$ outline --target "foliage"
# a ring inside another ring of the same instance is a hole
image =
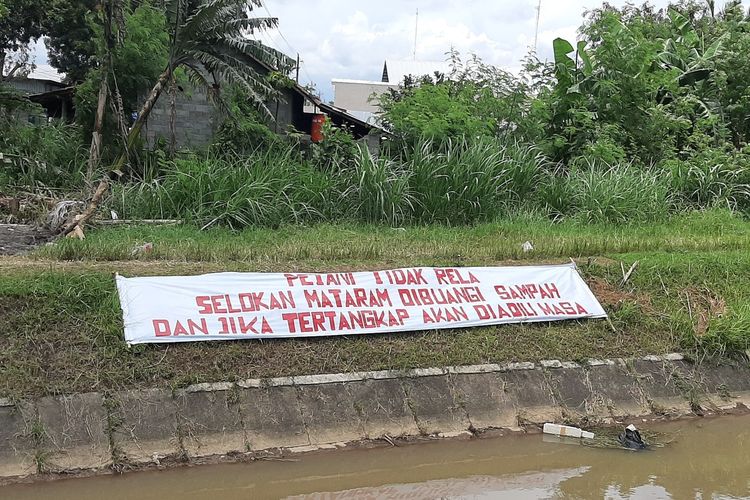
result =
[[[44,25],[45,44],[47,48],[50,64],[60,72],[65,73],[67,81],[74,82],[84,81],[89,70],[95,66],[98,49],[97,44],[98,34],[94,27],[91,20],[100,0],[51,0]]]
[[[750,158],[743,152],[727,152],[715,149],[706,149],[695,154],[688,160],[673,160],[666,162],[665,167],[671,181],[671,189],[680,197],[680,201],[686,206],[692,208],[698,208],[717,205],[725,206],[733,209],[746,210],[750,209]]]
[[[322,134],[324,139],[320,142],[311,145],[311,154],[312,162],[320,169],[327,171],[333,171],[350,167],[354,162],[359,151],[355,140],[349,131],[333,124],[330,120],[326,120],[323,125]]]
[[[257,149],[242,156],[227,154],[202,158],[195,156],[168,161],[162,168],[165,173],[164,178],[123,188],[113,197],[114,209],[125,217],[149,214],[154,217],[187,219],[208,227],[219,224],[235,228],[250,226],[277,227],[282,224],[300,222],[315,216],[315,211],[311,203],[316,191],[307,187],[314,184],[316,173],[299,164],[292,150],[261,150]]]
[[[457,52],[451,52],[451,75],[425,76],[417,80],[408,76],[400,87],[382,95],[379,103],[383,111],[382,116],[383,122],[398,137],[408,143],[423,137],[435,140],[453,140],[461,138],[490,137],[510,128],[520,114],[522,97],[518,89],[518,83],[509,73],[484,63],[475,55],[464,63]]]
[[[571,217],[586,223],[608,222],[613,223],[626,223],[632,221],[648,221],[663,220],[668,216],[671,204],[670,187],[659,172],[651,172],[638,168],[632,164],[608,165],[600,161],[557,173],[545,181],[539,192],[539,199],[552,218]]]
[[[13,5],[5,5],[4,15],[0,16],[0,81],[8,79],[25,69],[28,62],[28,45],[31,40],[40,36],[43,31],[43,23],[47,9],[48,0],[13,0]],[[16,58],[12,57],[14,52],[21,55]]]
[[[349,216],[359,221],[370,223],[380,222],[393,226],[398,226],[407,221],[411,216],[415,206],[415,198],[410,181],[411,174],[408,169],[385,157],[375,158],[366,147],[360,145],[351,170],[339,172],[339,176],[343,178],[345,187],[341,194],[341,198]]]
[[[224,100],[226,104],[227,116],[220,126],[214,138],[214,145],[221,151],[237,153],[248,153],[260,148],[268,148],[277,145],[279,141],[278,136],[266,125],[266,121],[256,108],[245,90],[238,86],[230,86],[224,93]]]
[[[508,213],[509,204],[518,205],[526,201],[543,174],[545,160],[536,149],[513,141],[505,142],[489,138],[479,141],[462,140],[449,142],[439,147],[429,140],[419,142],[404,158],[412,173],[416,200],[415,217],[422,222],[468,223],[496,218]]]
[[[113,72],[117,79],[109,85],[118,89],[122,99],[123,108],[127,116],[137,109],[141,95],[159,76],[167,62],[168,41],[165,25],[166,19],[161,11],[147,3],[143,3],[134,10],[127,10],[125,14],[125,36],[121,45],[112,54]],[[84,81],[76,86],[76,119],[86,131],[86,135],[90,137],[90,129],[93,125],[99,84],[103,76],[101,68],[97,67],[89,71]],[[102,60],[105,56],[103,29],[101,24],[91,22],[92,29],[96,35],[97,45],[97,59]],[[113,117],[108,125],[114,128]]]
[[[85,164],[86,151],[79,142],[79,132],[74,125],[45,125],[35,126],[19,124],[12,119],[0,120],[0,152],[4,158],[0,165],[0,191],[6,185],[34,187],[39,186],[76,189],[82,185],[82,170]]]
[[[130,114],[138,108],[143,92],[156,81],[166,64],[168,52],[168,38],[165,25],[166,19],[162,11],[145,2],[135,9],[125,11],[125,34],[121,46],[113,51],[113,74],[117,77],[110,83],[110,87],[119,90],[125,115],[124,119],[129,123]],[[76,120],[80,125],[85,138],[90,137],[97,105],[97,98],[103,70],[98,66],[89,71],[84,82],[76,87],[75,103],[76,107]],[[104,128],[105,144],[114,144],[118,133],[116,114],[110,112]],[[106,49],[104,45],[103,28],[100,24],[92,23],[92,29],[96,35],[98,56],[100,60],[104,58]]]

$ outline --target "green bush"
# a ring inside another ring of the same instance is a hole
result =
[[[631,164],[622,164],[610,166],[605,164],[596,165],[592,163],[584,167],[575,167],[567,171],[559,170],[540,187],[538,199],[553,218],[572,217],[586,223],[606,222],[623,223],[634,221],[650,221],[664,219],[668,215],[671,204],[670,188],[664,177],[655,172],[640,169]]]
[[[430,141],[422,140],[405,154],[404,161],[412,173],[412,183],[417,203],[415,217],[422,222],[467,223],[496,218],[506,213],[509,203],[518,204],[528,197],[543,174],[545,159],[535,148],[511,141],[507,143],[497,139],[484,139],[471,142],[464,139],[457,141],[449,141],[439,146]]]
[[[665,169],[669,177],[673,192],[678,196],[681,203],[690,208],[702,208],[717,205],[726,206],[732,209],[745,209],[750,208],[750,170],[747,166],[750,162],[746,155],[739,153],[730,154],[716,149],[707,149],[696,154],[687,160],[673,160],[665,162]]]
[[[69,189],[81,189],[84,176],[88,152],[87,148],[80,140],[80,134],[77,126],[60,124],[54,125],[27,125],[12,121],[5,121],[0,126],[0,151],[4,158],[0,165],[0,188],[2,183],[19,186],[30,187],[40,186]]]
[[[198,223],[203,226],[224,225],[234,228],[253,226],[277,227],[285,223],[299,223],[320,217],[315,205],[321,201],[316,194],[316,178],[318,174],[299,162],[291,150],[283,153],[275,149],[264,151],[258,150],[245,156],[223,157],[210,156],[205,158],[197,156],[176,159],[168,163],[163,178],[146,183],[136,183],[118,188],[112,202],[113,209],[125,217],[141,217],[178,218]]]

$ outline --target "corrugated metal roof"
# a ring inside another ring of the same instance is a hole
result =
[[[386,60],[384,64],[383,80],[391,83],[398,84],[402,82],[405,76],[410,75],[418,78],[425,75],[432,75],[436,72],[440,72],[447,76],[451,73],[450,63],[446,61],[424,61],[402,60]],[[387,74],[387,80],[385,78]]]

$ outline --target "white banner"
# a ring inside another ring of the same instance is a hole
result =
[[[116,278],[124,320],[125,338],[127,344],[195,341],[303,337],[395,332],[467,327],[508,323],[549,321],[606,317],[606,313],[572,264],[545,266],[446,268],[409,268],[369,272],[311,274],[307,273],[219,273],[194,276]]]

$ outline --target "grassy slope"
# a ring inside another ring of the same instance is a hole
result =
[[[0,397],[155,385],[176,386],[197,382],[329,372],[559,358],[570,359],[640,355],[696,348],[694,330],[701,331],[700,349],[747,348],[750,316],[750,224],[718,211],[678,218],[664,224],[632,227],[555,225],[540,221],[522,220],[464,228],[410,228],[403,230],[378,227],[344,226],[250,230],[237,234],[219,230],[200,232],[190,227],[155,228],[139,227],[93,231],[84,242],[67,240],[23,258],[0,258]],[[122,339],[121,318],[112,276],[115,271],[127,275],[186,274],[225,270],[295,270],[318,271],[369,269],[421,265],[485,265],[511,261],[560,262],[575,257],[585,278],[610,314],[616,333],[603,320],[336,338],[196,343],[188,345],[126,347]],[[627,285],[621,288],[621,262],[627,267],[637,259],[641,262]],[[147,241],[155,243],[152,254],[131,256],[132,248]],[[534,242],[535,252],[523,255],[520,245],[527,240]]]

